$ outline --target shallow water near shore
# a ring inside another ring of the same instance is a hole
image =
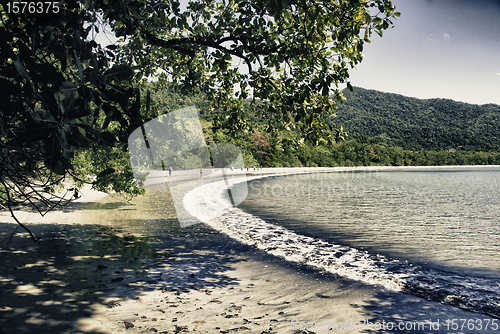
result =
[[[248,198],[239,206],[244,210],[303,234],[368,250],[419,261],[469,270],[481,270],[500,273],[500,192],[500,167],[477,171],[415,171],[409,172],[385,171],[330,173],[299,175],[251,181]]]
[[[363,252],[376,263],[380,257],[387,259],[382,267],[389,274],[403,278],[404,290],[420,296],[479,312],[500,315],[500,262],[498,258],[500,249],[500,167],[476,169],[471,168],[433,171],[372,171],[332,173],[317,173],[306,175],[283,176],[251,181],[249,185],[249,195],[239,208],[273,225],[281,226],[296,233],[333,245],[338,245]],[[320,260],[322,254],[307,254]]]

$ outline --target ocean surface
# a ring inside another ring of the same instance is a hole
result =
[[[356,170],[258,178],[248,182],[248,197],[236,208],[230,209],[211,225],[236,239],[290,260],[303,263],[350,278],[419,296],[472,311],[500,318],[500,167],[461,167],[448,169],[425,169],[397,171]]]
[[[238,207],[248,212],[302,234],[391,256],[395,256],[422,263],[434,264],[458,269],[491,272],[500,275],[500,167],[485,170],[426,171],[376,171],[325,173],[317,173],[255,180],[249,184],[249,193],[246,200]]]

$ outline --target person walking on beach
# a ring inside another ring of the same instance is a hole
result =
[[[169,177],[171,177],[172,173],[172,168],[173,167],[169,166]]]
[[[200,178],[202,178],[203,171],[204,170],[200,169]]]

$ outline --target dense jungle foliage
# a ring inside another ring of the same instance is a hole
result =
[[[353,129],[360,134],[377,139],[379,143],[388,146],[399,146],[408,150],[438,150],[443,149],[448,150],[485,151],[498,150],[500,146],[500,106],[492,104],[484,105],[476,105],[445,99],[420,99],[355,87],[352,92],[344,90],[345,102],[338,107],[336,121],[348,129]]]
[[[362,61],[364,44],[370,42],[373,34],[382,35],[400,14],[390,0],[345,1],[341,0],[306,1],[244,0],[221,1],[185,0],[64,0],[33,3],[16,1],[0,3],[0,133],[0,209],[7,210],[20,226],[29,231],[16,217],[13,208],[19,205],[31,206],[42,215],[79,197],[81,187],[86,183],[101,191],[122,194],[127,200],[143,191],[137,187],[128,157],[128,138],[148,120],[149,106],[141,104],[139,86],[142,80],[154,78],[168,82],[184,94],[203,93],[209,103],[211,129],[223,129],[225,135],[248,131],[244,103],[249,96],[260,100],[260,116],[266,117],[268,129],[292,129],[310,143],[330,142],[335,132],[325,121],[335,110],[333,99],[341,100],[340,83],[349,84],[349,72]],[[277,156],[258,151],[252,155],[268,163]]]
[[[153,83],[143,89],[151,89],[152,113],[159,114],[191,105],[198,107],[207,142],[226,142],[238,145],[243,152],[246,165],[253,165],[281,167],[310,166],[375,166],[380,165],[409,166],[458,165],[475,165],[500,164],[499,136],[500,128],[500,106],[494,105],[480,106],[442,99],[424,100],[359,88],[355,87],[353,91],[344,90],[346,101],[338,107],[336,122],[338,128],[358,130],[338,130],[335,143],[315,146],[301,140],[299,134],[292,131],[267,132],[266,120],[259,117],[251,110],[259,108],[251,105],[251,101],[246,101],[246,117],[253,130],[231,136],[224,130],[211,131],[211,114],[208,109],[207,101],[202,96],[184,97],[172,90]]]

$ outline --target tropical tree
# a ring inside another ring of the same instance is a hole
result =
[[[13,206],[23,203],[29,204],[42,214],[79,196],[78,188],[86,181],[91,182],[99,190],[126,190],[131,194],[141,192],[133,183],[131,170],[122,165],[120,173],[114,173],[113,163],[119,160],[110,159],[110,151],[125,150],[121,143],[126,142],[130,129],[141,125],[139,91],[132,86],[133,71],[129,65],[109,65],[114,54],[89,38],[92,26],[87,23],[93,18],[76,2],[62,4],[45,2],[41,11],[33,10],[10,4],[1,6],[0,39],[1,56],[0,61],[0,111],[0,205],[10,211],[15,220]],[[73,166],[74,154],[80,154],[84,149],[90,157],[89,163]],[[17,222],[29,231],[21,222]]]
[[[342,100],[339,84],[346,82],[348,86],[348,71],[361,61],[364,43],[368,43],[373,32],[380,34],[392,25],[391,18],[399,16],[390,0],[332,0],[310,1],[298,0],[276,1],[222,0],[218,1],[198,0],[189,0],[184,8],[179,1],[165,2],[161,0],[136,1],[132,0],[100,0],[119,8],[116,12],[104,14],[103,19],[108,21],[116,35],[126,41],[119,53],[120,60],[135,65],[140,77],[158,75],[165,80],[175,83],[182,92],[204,91],[212,102],[212,107],[215,112],[215,126],[237,131],[245,128],[246,124],[242,104],[235,103],[235,98],[240,99],[252,98],[259,101],[258,114],[267,118],[269,131],[276,129],[297,129],[313,144],[333,138],[331,129],[325,121],[334,113],[334,103],[331,98]],[[89,6],[89,10],[99,8],[99,1]]]
[[[90,182],[98,189],[108,191],[114,190],[134,194],[140,192],[133,182],[133,176],[124,158],[127,136],[145,121],[149,113],[141,113],[141,100],[137,85],[139,81],[149,77],[171,82],[183,93],[204,92],[210,100],[214,117],[215,131],[221,127],[232,133],[246,129],[242,100],[248,98],[258,101],[258,113],[268,121],[267,130],[296,128],[312,144],[330,140],[333,132],[327,121],[334,112],[333,95],[338,101],[343,99],[338,85],[348,81],[348,70],[361,62],[363,46],[374,32],[380,34],[391,25],[391,18],[399,16],[390,0],[222,0],[218,1],[194,0],[183,3],[177,0],[63,0],[59,2],[43,2],[42,8],[29,5],[23,7],[21,2],[2,2],[0,9],[0,83],[1,87],[0,150],[0,198],[2,205],[13,213],[12,206],[19,202],[27,202],[43,213],[78,196],[78,188],[85,182]],[[109,27],[116,42],[106,46],[96,43],[95,36],[104,27]],[[69,179],[73,183],[57,196],[56,188]],[[148,109],[149,99],[145,98],[144,109]]]

